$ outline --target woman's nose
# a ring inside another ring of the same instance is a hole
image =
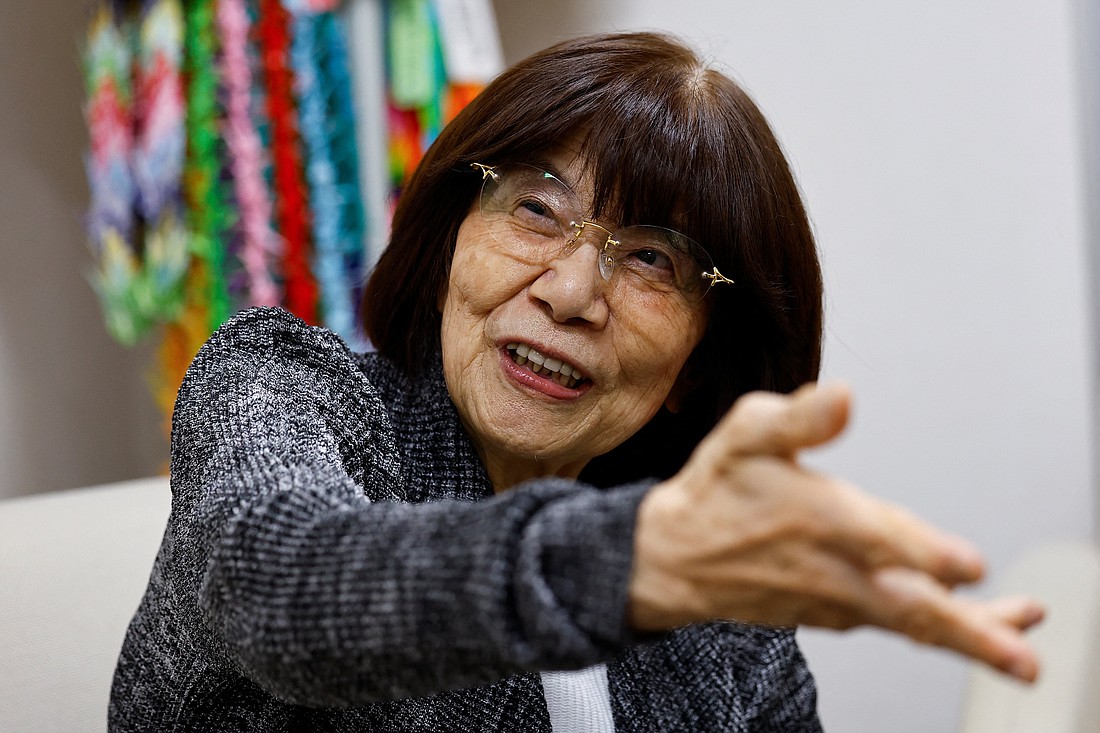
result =
[[[579,319],[600,328],[605,325],[608,317],[608,307],[605,295],[606,282],[601,276],[598,265],[599,250],[590,244],[584,243],[574,248],[567,249],[547,264],[546,268],[529,288],[530,296],[545,304],[555,321],[564,322],[574,319]]]

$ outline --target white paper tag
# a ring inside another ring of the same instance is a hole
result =
[[[491,0],[431,0],[440,25],[443,54],[448,78],[452,83],[469,84],[485,84],[503,69],[503,56]]]

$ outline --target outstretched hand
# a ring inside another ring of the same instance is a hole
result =
[[[659,630],[697,621],[724,619],[781,626],[808,625],[839,629],[871,625],[902,633],[918,641],[955,650],[1028,682],[1038,675],[1038,660],[1021,633],[1042,619],[1043,608],[1028,598],[975,601],[951,593],[956,585],[978,581],[983,573],[983,559],[969,543],[941,532],[898,507],[873,498],[845,482],[811,471],[798,463],[798,451],[832,441],[847,425],[851,399],[845,385],[808,386],[788,396],[754,392],[741,398],[674,477],[652,489],[639,508],[634,572],[630,590],[630,623],[639,630]]]

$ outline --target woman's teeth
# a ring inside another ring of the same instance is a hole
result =
[[[524,366],[534,373],[556,382],[568,388],[572,388],[584,380],[583,376],[569,364],[558,359],[546,357],[536,350],[525,344],[517,343],[510,343],[506,347],[515,363],[519,366]]]

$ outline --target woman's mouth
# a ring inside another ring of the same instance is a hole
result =
[[[577,369],[570,364],[559,359],[547,357],[528,345],[521,343],[508,343],[506,348],[511,359],[517,366],[525,368],[534,374],[553,381],[566,388],[574,389],[588,381]]]

